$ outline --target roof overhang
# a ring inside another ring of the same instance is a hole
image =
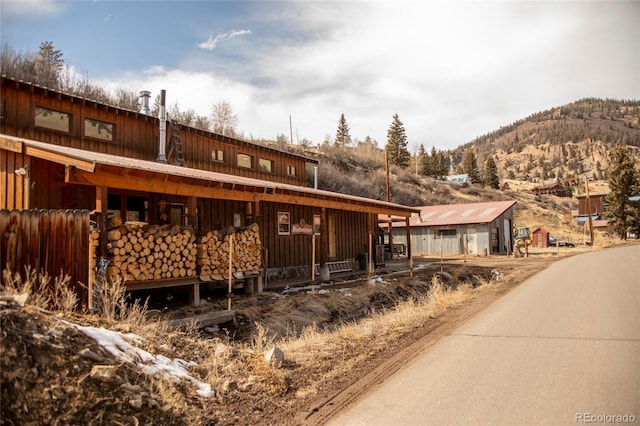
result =
[[[65,166],[65,183],[84,185],[204,198],[242,201],[286,203],[358,212],[408,217],[415,213],[419,213],[421,209],[392,203],[316,189],[189,168],[167,164],[129,158],[66,147],[0,134],[0,149],[11,151]]]

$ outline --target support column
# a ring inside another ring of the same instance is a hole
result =
[[[320,239],[319,268],[319,277],[321,281],[326,281],[330,279],[330,274],[327,264],[326,266],[327,260],[328,237],[327,218],[327,213],[326,208],[323,207],[321,211]]]
[[[193,228],[196,232],[199,226],[197,219],[197,197],[189,196],[187,198],[185,216],[185,225],[194,227]]]
[[[96,221],[100,234],[98,251],[96,254],[96,259],[98,262],[102,258],[106,259],[108,254],[107,251],[107,228],[106,223],[107,219],[106,214],[108,210],[108,188],[103,186],[96,187],[95,202]],[[92,312],[94,308],[94,290],[96,279],[96,269],[90,268],[88,275],[88,294],[87,307],[89,312]],[[91,254],[89,250],[89,257]]]
[[[407,246],[407,257],[410,262],[411,262],[412,257],[411,240],[411,234],[410,217],[406,217],[405,219],[405,223]]]

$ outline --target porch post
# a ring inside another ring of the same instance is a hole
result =
[[[326,266],[327,260],[328,237],[327,216],[327,212],[325,207],[322,207],[321,212],[320,240],[319,267],[319,274],[321,282],[330,278],[330,274],[327,265]]]

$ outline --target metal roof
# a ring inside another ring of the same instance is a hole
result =
[[[420,216],[411,216],[410,221],[410,227],[421,226],[441,226],[490,223],[516,204],[515,200],[508,201],[488,202],[443,205],[417,207],[421,210]],[[393,222],[393,226],[398,227],[404,227],[404,222]]]
[[[51,161],[91,173],[99,169],[110,170],[128,170],[146,172],[150,174],[184,178],[185,186],[196,185],[207,187],[224,187],[231,190],[262,194],[264,199],[268,201],[268,195],[277,194],[291,196],[294,203],[297,197],[310,200],[323,200],[339,202],[344,206],[344,210],[350,210],[349,205],[376,209],[378,213],[392,210],[396,215],[401,212],[407,216],[418,212],[418,208],[323,190],[220,173],[162,163],[88,151],[75,148],[56,145],[0,134],[0,147],[18,152],[23,152],[30,156]]]

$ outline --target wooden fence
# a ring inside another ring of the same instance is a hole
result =
[[[81,307],[87,303],[87,286],[89,271],[89,241],[90,223],[88,210],[4,210],[0,211],[0,260],[3,270],[8,268],[13,273],[19,272],[24,277],[26,267],[49,276],[52,284],[55,278],[66,275],[70,277],[70,284],[75,290],[79,298]]]

